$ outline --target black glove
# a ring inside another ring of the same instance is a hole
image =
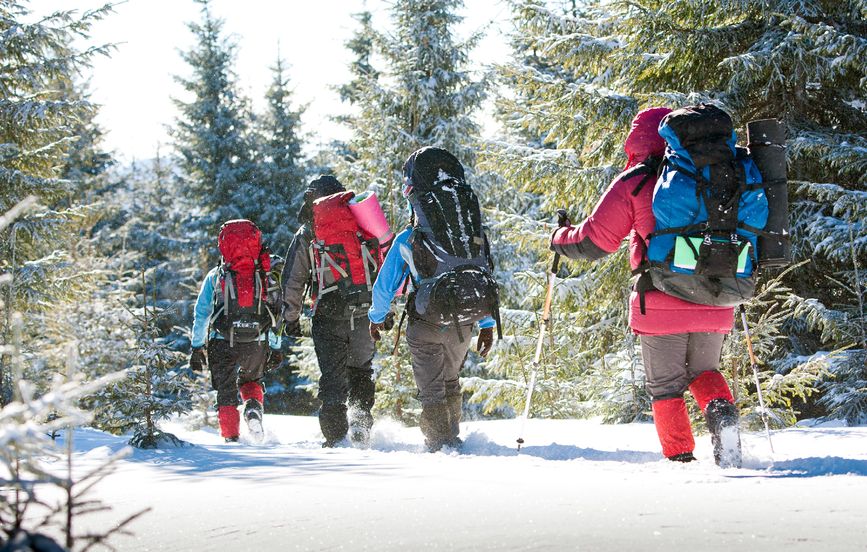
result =
[[[275,349],[271,349],[268,359],[266,363],[266,371],[276,370],[283,362],[283,355],[281,351]]]
[[[382,324],[382,329],[385,331],[389,331],[393,329],[395,322],[395,316],[394,312],[390,311],[386,316]]]
[[[371,337],[375,342],[381,339],[380,331],[383,329],[384,323],[378,323],[370,322],[369,328],[369,332]]]
[[[486,357],[491,350],[493,345],[494,337],[493,328],[481,328],[477,340],[477,348],[478,352],[482,357]]]
[[[286,337],[297,338],[302,336],[302,331],[300,321],[300,319],[297,319],[293,322],[285,322],[282,335]]]
[[[205,353],[204,348],[200,346],[201,347],[193,347],[190,355],[189,364],[190,369],[194,371],[201,371],[207,367],[207,359]]]
[[[566,210],[562,209],[557,210],[558,220],[558,227],[552,234],[549,243],[549,249],[559,254],[563,254],[562,247],[554,244],[554,239],[558,231],[562,228],[572,226],[571,221]]]

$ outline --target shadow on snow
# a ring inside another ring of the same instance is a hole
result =
[[[133,450],[127,461],[145,463],[168,469],[167,475],[192,475],[207,476],[215,472],[225,471],[219,475],[245,479],[263,479],[271,468],[284,477],[288,472],[303,475],[331,473],[335,470],[375,476],[384,476],[401,469],[401,465],[381,453],[398,453],[428,455],[420,444],[403,442],[392,435],[377,435],[373,432],[370,449],[355,449],[348,445],[326,450],[321,449],[319,441],[280,442],[271,434],[265,443],[248,445],[203,444],[157,450]],[[663,458],[657,452],[626,450],[609,451],[555,443],[539,446],[524,446],[519,453],[516,446],[507,446],[491,441],[486,434],[475,431],[469,434],[460,453],[447,448],[442,450],[445,455],[462,458],[481,457],[531,457],[549,461],[568,461],[615,462],[635,464],[659,463]],[[799,458],[776,462],[745,458],[744,470],[724,470],[723,475],[729,478],[804,478],[837,475],[867,476],[867,460],[830,456]],[[76,449],[86,457],[92,454],[115,453],[126,447],[126,439],[90,429],[76,431]]]

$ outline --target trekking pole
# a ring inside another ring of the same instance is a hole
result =
[[[740,309],[741,319],[745,335],[749,355],[757,391],[758,398],[761,414],[770,448],[772,454],[775,453],[770,433],[768,419],[758,374],[758,367],[747,322],[746,313],[744,306],[740,304]]]
[[[544,343],[545,329],[550,323],[550,313],[553,296],[553,290],[557,273],[559,268],[560,258],[560,253],[555,253],[550,271],[547,275],[547,290],[543,308],[542,318],[533,361],[531,375],[526,398],[525,405],[521,418],[521,422],[519,436],[517,440],[519,453],[524,442],[523,435],[526,422],[528,418],[530,409],[532,396],[536,381],[537,373],[540,362],[542,349]],[[567,213],[564,209],[557,210],[558,218],[558,223],[561,228],[569,224]]]

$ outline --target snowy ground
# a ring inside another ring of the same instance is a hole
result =
[[[708,436],[698,437],[697,462],[677,465],[661,458],[652,424],[604,426],[588,421],[530,420],[524,433],[526,445],[519,456],[514,445],[519,425],[514,421],[463,423],[464,453],[423,453],[421,432],[384,420],[375,425],[371,450],[321,448],[316,418],[267,415],[266,443],[225,445],[212,430],[189,432],[178,422],[165,427],[196,446],[166,451],[136,451],[98,488],[98,496],[115,506],[112,512],[81,518],[82,524],[103,527],[145,506],[153,509],[132,524],[133,537],[118,537],[113,543],[122,551],[418,550],[423,549],[468,550],[692,551],[729,550],[842,551],[867,549],[867,428],[813,427],[775,432],[773,458],[763,434],[744,435],[745,469],[720,470],[713,463]],[[79,467],[91,465],[123,447],[126,440],[91,430],[76,432]]]

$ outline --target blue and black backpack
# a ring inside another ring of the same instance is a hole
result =
[[[712,105],[700,104],[679,109],[666,116],[660,123],[659,134],[666,140],[667,148],[655,186],[652,206],[655,218],[655,229],[647,238],[647,259],[637,272],[642,273],[637,285],[643,310],[643,291],[655,289],[690,302],[716,306],[734,306],[749,300],[755,293],[756,283],[758,235],[762,235],[768,218],[768,203],[761,174],[745,149],[737,147],[731,118],[726,112]]]

